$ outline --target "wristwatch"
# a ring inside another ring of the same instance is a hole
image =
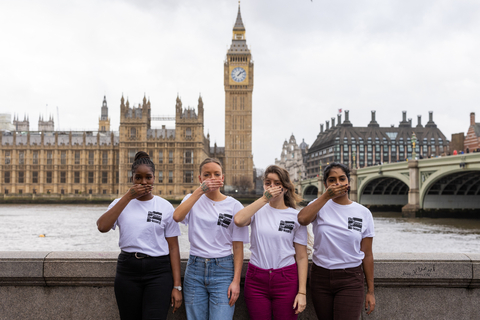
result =
[[[181,292],[182,290],[182,286],[175,286],[172,288],[176,289]]]

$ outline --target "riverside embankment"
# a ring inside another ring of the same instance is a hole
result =
[[[119,319],[113,289],[117,252],[11,252],[0,252],[0,319]],[[377,308],[369,317],[364,313],[361,319],[478,319],[478,301],[480,301],[480,254],[406,254],[387,254],[377,253],[375,263],[375,289]],[[236,305],[235,319],[249,319],[242,295]],[[316,319],[310,300],[306,309],[298,319]],[[170,314],[169,319],[186,319],[183,306],[176,314]],[[185,267],[187,254],[182,252],[182,274]],[[247,253],[243,270],[244,277],[248,261]]]

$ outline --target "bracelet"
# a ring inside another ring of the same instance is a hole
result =
[[[306,295],[306,293],[300,292],[296,293],[299,294]]]

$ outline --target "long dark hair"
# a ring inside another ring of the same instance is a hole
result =
[[[131,169],[132,171],[132,175],[134,175],[137,168],[141,165],[146,165],[151,168],[152,173],[155,173],[155,166],[150,157],[149,154],[143,151],[140,151],[136,153]]]
[[[279,178],[282,185],[286,190],[284,194],[284,201],[286,206],[296,209],[296,204],[303,200],[301,196],[296,193],[294,186],[290,179],[288,171],[276,165],[270,165],[265,171],[263,178],[264,181],[270,173],[278,174],[277,175]]]

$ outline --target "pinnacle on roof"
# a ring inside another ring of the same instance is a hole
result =
[[[239,5],[237,17],[233,30],[238,31],[245,31],[245,27],[244,27],[241,15],[240,6],[240,2]]]

